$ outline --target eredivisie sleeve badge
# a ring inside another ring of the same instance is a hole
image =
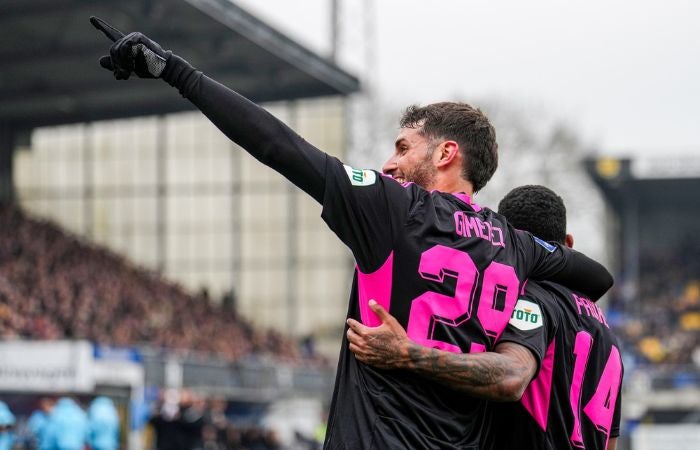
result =
[[[353,168],[347,165],[343,165],[351,182],[352,186],[368,186],[373,185],[376,181],[376,174],[374,171],[367,169],[359,169]]]

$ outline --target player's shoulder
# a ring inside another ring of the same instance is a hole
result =
[[[540,287],[547,290],[558,299],[558,304],[566,320],[576,329],[589,331],[592,334],[597,334],[609,336],[614,340],[614,334],[611,330],[604,310],[600,305],[581,293],[572,290],[556,283],[548,282],[539,282]]]
[[[542,281],[529,282],[525,290],[535,290],[539,293],[546,293],[549,297],[561,300],[565,300],[567,301],[572,297],[573,291],[562,285],[551,281],[541,280]]]
[[[562,299],[560,293],[549,286],[555,284],[544,281],[540,281],[528,280],[524,290],[519,297],[527,300],[538,303],[543,310],[547,315],[556,318],[559,322],[559,317],[563,315],[562,308]]]
[[[539,296],[544,299],[563,314],[571,316],[572,312],[576,309],[576,299],[578,294],[566,287],[560,284],[550,281],[542,280],[535,282],[527,282],[526,290],[534,292]]]

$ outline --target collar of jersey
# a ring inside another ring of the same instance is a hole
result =
[[[458,192],[460,193],[452,193],[453,196],[457,197],[457,198],[473,208],[474,210],[478,212],[481,208],[480,206],[472,202],[472,200],[470,196],[469,195],[462,192]]]

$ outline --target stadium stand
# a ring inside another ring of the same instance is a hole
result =
[[[655,252],[640,255],[640,278],[638,294],[634,303],[627,302],[619,290],[611,297],[609,317],[618,335],[623,341],[630,361],[636,366],[652,368],[658,372],[667,374],[665,385],[655,387],[682,387],[692,380],[686,368],[700,365],[700,263],[697,259],[700,249],[699,244],[689,241],[683,248],[673,248],[666,252]]]
[[[191,295],[178,285],[164,279],[157,274],[135,266],[116,254],[88,243],[65,232],[56,224],[31,218],[16,206],[5,204],[0,206],[0,337],[44,340],[67,339],[88,339],[98,344],[122,346],[144,345],[184,352],[192,351],[212,353],[228,361],[236,361],[255,354],[257,358],[266,356],[288,363],[302,362],[302,353],[294,341],[274,331],[256,329],[233,310],[209,301],[207,294]],[[305,351],[306,363],[316,357]]]

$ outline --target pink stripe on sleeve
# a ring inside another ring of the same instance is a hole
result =
[[[553,339],[546,351],[544,359],[543,358],[538,376],[527,387],[521,399],[521,403],[536,421],[543,431],[547,430],[548,413],[550,402],[551,389],[554,363],[555,342]]]
[[[364,273],[358,269],[358,296],[361,322],[368,326],[377,326],[381,325],[381,321],[371,309],[368,304],[369,300],[373,299],[388,311],[390,310],[393,264],[394,253],[392,252],[382,266],[374,272],[368,274]]]

